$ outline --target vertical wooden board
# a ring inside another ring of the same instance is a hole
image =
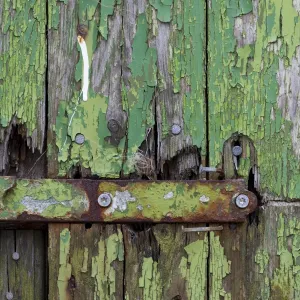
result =
[[[281,202],[277,204],[275,201],[260,209],[258,227],[254,223],[248,228],[247,235],[247,263],[245,273],[247,282],[252,284],[247,284],[247,299],[282,299],[291,300],[300,298],[300,205]]]
[[[45,251],[44,244],[45,240],[42,231],[24,230],[1,230],[1,272],[1,282],[0,292],[3,299],[5,299],[10,296],[6,293],[10,293],[13,295],[13,299],[22,299],[26,300],[37,299],[44,299],[45,295],[45,284],[46,270]],[[15,252],[19,254],[19,259],[13,259],[13,253]]]
[[[46,122],[45,117],[45,101],[46,55],[46,0],[30,1],[23,0],[19,1],[1,0],[0,3],[0,71],[1,69],[0,79],[0,174],[14,174],[17,172],[30,176],[33,174],[27,174],[29,170],[39,157],[43,150],[45,139],[45,126]],[[38,175],[44,173],[39,170]]]
[[[253,159],[251,163],[239,170],[238,174],[242,176],[257,164],[258,170],[255,174],[256,181],[260,181],[259,191],[272,199],[299,198],[300,194],[299,135],[299,108],[297,104],[299,95],[299,64],[300,24],[299,7],[295,1],[259,1],[255,0],[239,1],[223,1],[211,0],[208,6],[208,73],[209,131],[209,148],[210,164],[214,166],[221,165],[224,142],[234,134],[247,136],[253,143],[256,150],[257,160]]]
[[[199,300],[203,299],[207,299],[207,268],[208,246],[207,234],[185,233],[182,230],[182,225],[174,225],[161,224],[153,226],[141,225],[132,226],[128,225],[123,225],[125,252],[125,295],[126,299],[165,299],[180,300],[195,299]]]
[[[48,87],[49,119],[48,138],[49,176],[78,176],[96,175],[102,177],[116,178],[136,171],[141,175],[154,178],[156,174],[155,158],[158,150],[160,170],[164,161],[171,159],[188,148],[193,148],[190,164],[197,174],[200,151],[205,149],[205,125],[204,82],[205,6],[204,1],[190,1],[184,4],[179,1],[169,1],[165,3],[141,0],[137,1],[127,0],[105,1],[100,3],[94,0],[77,2],[73,0],[68,2],[54,1],[49,2],[49,56]],[[88,63],[84,63],[81,48],[77,38],[80,34],[84,37],[87,49]],[[171,134],[171,128],[173,124],[181,126],[181,134]],[[85,102],[83,90],[89,81],[88,91]],[[88,75],[88,80],[83,78],[84,69]]]
[[[93,224],[90,229],[86,229],[84,224],[51,224],[49,227],[49,299],[91,299],[95,300],[104,299],[123,299],[123,262],[124,258],[123,247],[123,239],[121,229],[116,225],[107,225]]]

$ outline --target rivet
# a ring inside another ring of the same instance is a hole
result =
[[[247,207],[249,204],[249,197],[247,195],[243,194],[239,194],[235,199],[235,204],[236,202],[237,207],[242,208],[242,209]]]
[[[17,261],[17,259],[18,261],[20,257],[18,252],[14,252],[12,255],[13,260]]]
[[[77,134],[76,134],[75,138],[75,142],[80,145],[82,145],[85,141],[85,136],[83,134],[79,133]]]
[[[101,207],[108,207],[111,203],[111,197],[109,193],[102,193],[98,198],[98,202]]]
[[[9,292],[7,292],[6,295],[6,299],[8,300],[12,300],[13,298],[13,293]]]
[[[181,130],[181,127],[177,124],[173,124],[171,130],[171,131],[173,135],[177,135],[180,134]]]
[[[232,152],[234,156],[240,156],[242,153],[242,147],[240,146],[235,146],[232,148]]]

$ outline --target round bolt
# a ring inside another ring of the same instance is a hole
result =
[[[242,208],[242,209],[247,207],[249,204],[249,200],[248,196],[244,194],[242,194],[238,195],[235,199],[235,202],[237,206],[237,207]]]
[[[242,153],[242,147],[240,146],[235,146],[232,148],[232,152],[234,156],[240,156]]]
[[[181,127],[177,124],[173,124],[171,130],[171,131],[173,135],[177,135],[180,134],[181,130]]]
[[[7,292],[6,295],[6,299],[8,300],[12,300],[13,298],[13,293],[9,292]]]
[[[98,202],[101,207],[108,207],[111,203],[111,197],[109,193],[102,193],[98,198]]]
[[[83,134],[79,133],[77,134],[76,134],[75,138],[75,142],[80,145],[82,145],[85,141],[85,136]]]
[[[17,259],[18,261],[20,257],[18,252],[14,252],[12,255],[13,260],[17,261]]]

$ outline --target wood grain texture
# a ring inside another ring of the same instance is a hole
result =
[[[300,198],[299,132],[299,110],[298,105],[299,91],[299,64],[298,60],[300,39],[299,33],[300,19],[298,11],[297,1],[287,1],[281,2],[274,0],[268,2],[255,0],[239,1],[219,1],[213,0],[209,2],[208,15],[208,91],[209,113],[209,148],[210,164],[214,166],[222,165],[222,153],[225,141],[229,139],[234,135],[243,135],[250,139],[257,152],[257,158],[247,164],[247,174],[253,169],[260,193],[267,199],[295,199]],[[242,173],[237,175],[243,176],[246,169],[242,167]]]
[[[205,156],[205,105],[204,96],[205,74],[204,54],[205,40],[205,1],[191,1],[183,5],[180,1],[162,3],[158,1],[132,0],[105,1],[98,5],[98,1],[77,2],[73,0],[66,3],[51,1],[49,5],[49,14],[48,75],[49,102],[48,151],[49,164],[48,169],[49,176],[97,176],[115,178],[132,173],[153,178],[163,169],[166,161],[173,167],[177,165],[178,174],[183,178],[188,173],[197,177],[201,156]],[[77,26],[86,26],[87,32],[85,39],[89,61],[89,84],[88,101],[83,101],[81,93],[83,61],[77,41]],[[85,142],[79,145],[75,141],[78,133],[85,135]],[[174,124],[181,127],[180,134],[172,134],[171,129]]]
[[[45,299],[46,295],[46,267],[45,244],[44,234],[42,231],[32,230],[6,230],[2,229],[0,232],[0,246],[1,250],[0,261],[1,261],[0,268],[1,279],[0,280],[0,294],[3,299],[7,299],[7,293],[12,293],[14,299],[22,299],[26,300],[39,299]],[[15,251],[19,254],[19,260],[14,260],[12,256]]]
[[[40,162],[39,167],[32,172],[31,167],[39,158],[44,149],[46,124],[46,104],[45,87],[46,71],[46,1],[42,0],[34,1],[25,1],[25,0],[14,2],[7,0],[0,0],[0,69],[1,69],[0,80],[0,174],[10,174],[31,177],[40,176],[44,175],[43,163]]]
[[[95,300],[104,299],[123,299],[123,266],[124,254],[122,233],[118,225],[109,225],[105,226],[98,224],[93,224],[91,228],[86,229],[84,224],[51,224],[49,227],[49,249],[48,253],[49,265],[49,299],[91,299]]]

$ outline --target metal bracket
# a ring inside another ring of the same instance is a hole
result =
[[[243,180],[206,181],[130,181],[126,180],[108,181],[81,179],[77,180],[49,179],[32,180],[28,179],[18,179],[11,177],[0,177],[0,221],[12,221],[69,222],[156,222],[240,222],[244,221],[248,214],[254,211],[257,205],[256,195],[247,190]]]

